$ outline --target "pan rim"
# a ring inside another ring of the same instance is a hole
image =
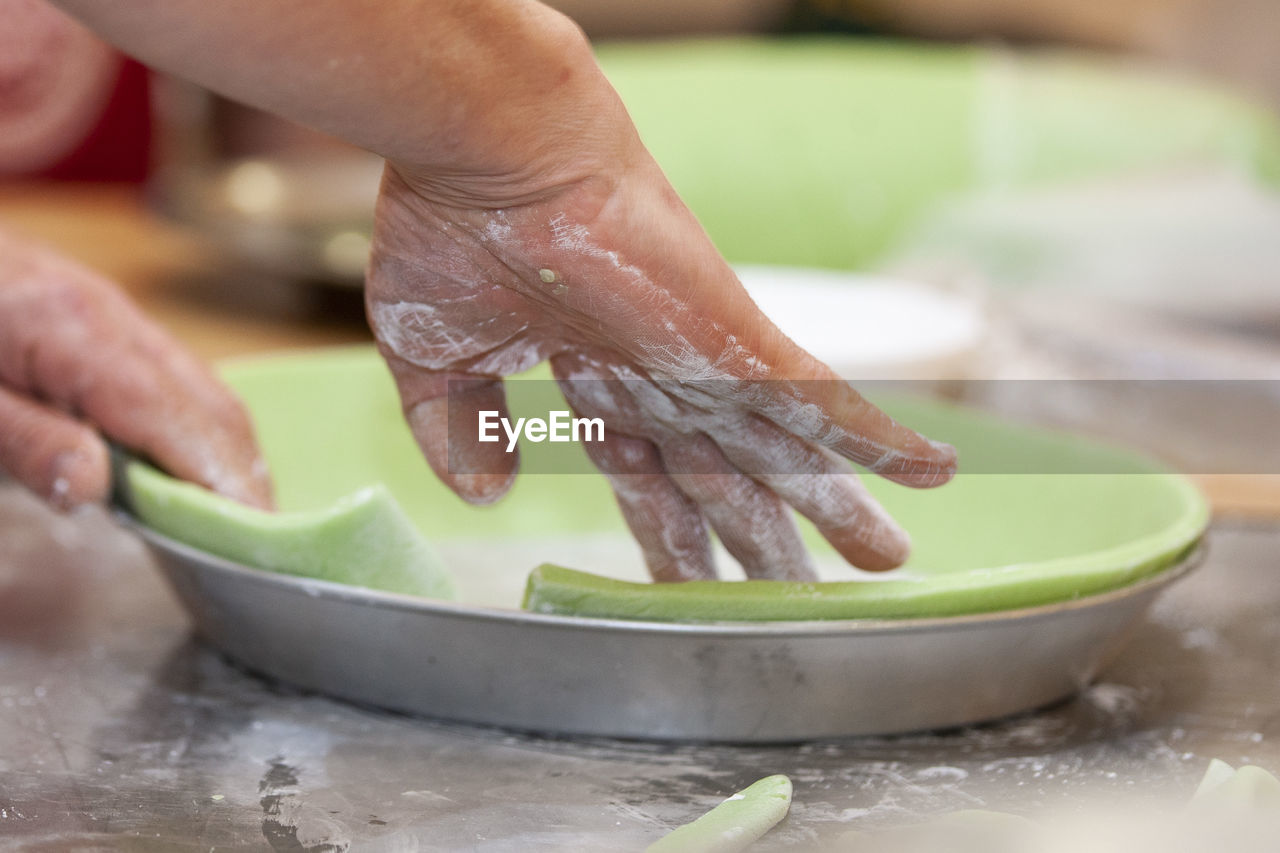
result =
[[[880,635],[987,628],[996,623],[1030,622],[1077,610],[1090,609],[1157,590],[1189,574],[1204,562],[1208,547],[1202,536],[1191,542],[1163,568],[1115,588],[1075,598],[1024,607],[948,616],[838,620],[665,622],[539,613],[517,608],[505,608],[431,599],[258,569],[210,553],[165,536],[121,508],[112,512],[118,522],[141,537],[148,546],[180,559],[186,565],[231,576],[245,582],[277,588],[287,592],[381,609],[428,614],[437,617],[527,625],[532,628],[570,628],[638,634],[679,634],[715,637],[784,637]]]

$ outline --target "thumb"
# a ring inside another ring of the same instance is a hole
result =
[[[517,449],[508,452],[505,438],[489,442],[480,442],[478,428],[481,411],[494,411],[503,419],[508,415],[502,379],[453,371],[435,371],[411,364],[380,345],[380,350],[396,382],[404,414],[418,445],[436,475],[466,502],[479,505],[494,503],[509,491],[518,470],[519,456]]]

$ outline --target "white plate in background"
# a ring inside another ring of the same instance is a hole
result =
[[[931,286],[897,278],[830,270],[761,266],[736,266],[736,270],[751,297],[784,333],[848,379],[947,379],[968,377],[983,337],[987,322],[978,300]]]

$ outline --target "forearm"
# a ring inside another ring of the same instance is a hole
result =
[[[223,94],[322,130],[375,152],[407,168],[449,179],[519,180],[561,143],[586,135],[603,110],[617,109],[579,30],[562,15],[533,0],[219,0],[53,0],[58,5],[127,52],[157,68],[191,80]]]

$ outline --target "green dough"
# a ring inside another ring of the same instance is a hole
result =
[[[549,564],[539,566],[529,575],[523,606],[536,613],[666,622],[843,620],[951,616],[1005,610],[1072,599],[1117,588],[1166,568],[1185,554],[1185,549],[1153,557],[1150,561],[1118,571],[1107,567],[1076,566],[1072,564],[1015,566],[978,576],[967,574],[943,574],[923,579],[804,583],[784,581],[694,581],[676,584],[631,583]]]
[[[646,144],[721,251],[733,262],[856,268],[875,262],[939,200],[964,193],[992,192],[1132,173],[1208,167],[1280,181],[1280,126],[1271,112],[1222,88],[1135,68],[1129,61],[1062,53],[1052,54],[844,39],[779,39],[775,38],[606,45],[598,51],[603,69],[621,95]]]
[[[1226,762],[1219,759],[1212,759],[1193,796],[1193,802],[1206,796],[1212,791],[1230,780],[1236,773],[1235,768]]]
[[[247,507],[192,484],[179,481],[135,460],[125,465],[125,500],[140,520],[159,533],[196,548],[249,567],[404,594],[441,599],[454,598],[453,582],[433,549],[409,521],[384,486],[375,486],[358,491],[321,510],[270,513]]]
[[[1213,759],[1191,801],[1198,807],[1256,809],[1275,812],[1280,811],[1280,780],[1262,768],[1249,765],[1237,769],[1218,759]]]
[[[786,816],[791,802],[792,784],[786,775],[773,775],[760,780],[732,796],[704,815],[691,823],[680,827],[647,848],[645,853],[733,853],[744,849],[762,836]]]

